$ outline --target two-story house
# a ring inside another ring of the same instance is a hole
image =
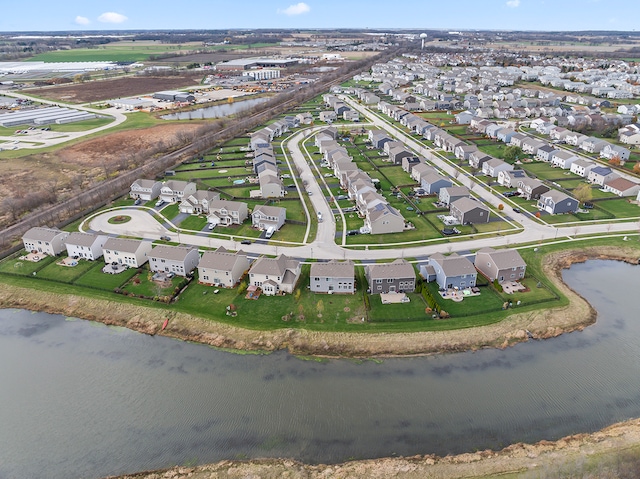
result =
[[[343,261],[331,260],[327,262],[318,262],[312,263],[310,270],[310,290],[315,293],[324,293],[331,294],[340,293],[351,294],[355,293],[355,269],[354,264],[350,261]]]
[[[220,247],[214,251],[205,251],[198,264],[198,275],[199,283],[207,285],[227,288],[231,288],[238,284],[249,268],[249,261],[246,253],[239,251],[235,253],[228,252],[224,247]]]

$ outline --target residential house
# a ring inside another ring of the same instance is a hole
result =
[[[337,120],[337,115],[335,111],[321,111],[319,114],[319,120],[326,123],[331,123]]]
[[[449,187],[445,187],[440,189],[438,199],[440,203],[448,207],[452,203],[457,200],[461,198],[470,198],[470,193],[468,188],[464,186],[451,186]]]
[[[497,158],[493,158],[483,163],[482,167],[482,171],[485,175],[490,177],[497,178],[500,171],[513,170],[514,166],[502,160]]]
[[[172,273],[179,276],[185,276],[191,273],[198,265],[200,258],[198,249],[192,246],[179,246],[159,245],[154,248],[147,254],[151,272]]]
[[[249,268],[249,261],[246,253],[239,251],[235,253],[228,252],[224,247],[220,247],[214,251],[205,251],[198,264],[198,275],[199,283],[207,285],[227,288],[231,288],[238,284]]]
[[[518,191],[521,195],[521,196],[527,200],[538,199],[540,195],[550,190],[541,180],[527,177],[519,179],[517,185]]]
[[[278,207],[263,205],[258,205],[253,210],[252,215],[251,213],[253,227],[261,230],[266,230],[273,227],[273,231],[278,231],[284,224],[286,220],[286,209],[282,207]]]
[[[28,252],[40,253],[52,256],[56,256],[66,250],[65,245],[65,241],[70,233],[52,228],[38,227],[33,227],[26,232],[22,238],[25,250]]]
[[[209,205],[214,201],[219,200],[220,194],[216,192],[205,190],[198,190],[193,194],[187,196],[189,197],[183,198],[179,206],[179,211],[182,213],[198,215],[201,214],[208,214],[209,210]]]
[[[553,155],[559,150],[553,146],[548,144],[546,144],[540,147],[539,147],[536,153],[536,157],[539,161],[543,161],[548,163],[551,162]]]
[[[608,167],[601,166],[597,166],[589,171],[587,178],[589,182],[602,186],[604,185],[604,183],[619,176],[612,169]]]
[[[426,175],[421,178],[421,188],[428,194],[433,194],[438,195],[441,188],[453,186],[452,181],[445,177],[435,172]]]
[[[105,243],[108,238],[106,235],[97,235],[89,233],[79,232],[72,232],[65,240],[65,246],[69,257],[89,260],[93,261],[103,256],[103,248]]]
[[[507,281],[516,281],[524,278],[526,270],[526,264],[517,250],[513,249],[502,249],[498,250],[488,247],[477,251],[475,258],[475,268],[491,282],[496,280],[500,283]]]
[[[138,268],[148,261],[148,256],[152,249],[152,243],[149,241],[143,241],[131,239],[115,238],[108,238],[103,247],[104,260],[106,265],[114,263],[125,265],[128,267]]]
[[[579,176],[586,178],[591,170],[598,166],[595,162],[588,160],[583,159],[579,159],[571,164],[570,169],[571,172]]]
[[[458,145],[454,149],[454,153],[457,159],[464,160],[468,160],[471,154],[478,150],[477,146],[473,145],[468,145],[463,143]]]
[[[469,165],[473,168],[482,169],[484,163],[494,158],[493,157],[482,152],[483,151],[477,150],[479,151],[473,152],[469,156]]]
[[[500,185],[505,187],[512,188],[517,186],[518,180],[523,178],[527,178],[526,172],[523,170],[505,170],[499,172],[497,180]]]
[[[558,150],[553,155],[551,161],[551,165],[565,169],[570,169],[572,163],[579,160],[580,158],[571,152],[567,150]]]
[[[602,150],[600,154],[602,157],[610,160],[614,158],[624,161],[628,160],[630,155],[630,150],[626,148],[620,146],[607,143]]]
[[[196,183],[178,180],[168,180],[163,183],[160,192],[160,199],[168,203],[174,203],[181,202],[183,198],[193,195],[196,191]]]
[[[604,190],[612,193],[622,197],[631,197],[636,196],[640,189],[640,184],[637,183],[625,178],[619,177],[606,181],[603,186]]]
[[[425,163],[420,163],[413,166],[410,173],[410,177],[419,183],[421,183],[423,177],[436,172],[435,168]]]
[[[263,198],[276,198],[283,197],[285,194],[284,184],[278,176],[271,171],[265,170],[258,175],[260,188],[259,192],[259,196]]]
[[[154,180],[142,179],[136,179],[132,184],[130,188],[130,197],[133,199],[139,199],[143,201],[149,201],[159,197],[162,186],[162,183],[158,181]]]
[[[402,158],[412,157],[416,156],[410,151],[406,148],[402,146],[398,146],[390,149],[389,153],[389,157],[392,162],[396,165],[402,165]]]
[[[537,204],[537,208],[550,214],[574,213],[578,208],[579,202],[574,198],[562,192],[555,190],[550,190],[547,192],[541,194]]]
[[[526,137],[528,138],[523,139],[521,143],[521,148],[525,154],[536,155],[539,149],[548,145],[544,142],[535,138]]]
[[[421,159],[417,157],[413,156],[410,156],[402,158],[402,170],[410,174],[413,167],[421,163]]]
[[[429,263],[435,270],[436,281],[441,289],[463,289],[476,286],[477,272],[472,262],[467,258],[454,253],[448,256],[445,256],[439,252],[429,257]]]
[[[250,285],[259,287],[266,296],[275,295],[279,293],[293,293],[295,286],[298,281],[301,270],[301,263],[297,260],[281,254],[275,258],[260,257],[254,262],[249,271],[249,279]]]
[[[233,225],[241,225],[248,216],[248,208],[246,203],[226,200],[214,200],[209,203],[209,209],[207,219],[209,223],[225,227]]]
[[[398,233],[404,231],[405,220],[401,213],[398,210],[387,203],[379,203],[372,207],[366,209],[365,227],[368,228],[371,234],[375,234]]]
[[[589,137],[584,139],[580,145],[581,149],[589,153],[600,153],[607,143],[606,141],[599,138],[593,137]]]
[[[461,224],[465,224],[488,223],[490,218],[490,210],[480,202],[467,197],[463,197],[453,201],[450,205],[450,215],[456,218],[457,221]]]
[[[331,260],[327,262],[316,262],[311,264],[310,271],[310,291],[316,293],[341,294],[355,294],[355,268],[353,262],[349,261],[343,261]]]
[[[298,120],[299,124],[309,125],[313,123],[313,116],[312,114],[308,112],[303,112],[305,113],[300,113],[295,116]]]
[[[412,265],[403,259],[397,259],[390,263],[379,263],[367,265],[365,271],[370,293],[373,294],[400,292],[410,293],[414,291],[416,286],[416,277],[415,270]]]

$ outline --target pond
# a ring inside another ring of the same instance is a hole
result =
[[[632,299],[637,289],[639,268],[623,263],[591,260],[565,271],[566,281],[603,313],[596,324],[584,330],[544,341],[530,341],[505,350],[491,350],[426,357],[357,362],[348,360],[305,361],[282,352],[262,356],[231,354],[200,345],[52,315],[18,310],[0,310],[0,425],[0,477],[4,479],[25,478],[93,478],[183,464],[207,463],[228,458],[289,457],[312,463],[390,456],[435,453],[441,455],[505,446],[520,441],[552,440],[573,433],[594,431],[615,422],[640,415],[640,389],[636,366],[640,361],[640,322]]]
[[[194,110],[162,115],[161,118],[167,120],[194,120],[205,119],[220,118],[240,113],[268,101],[269,97],[262,97],[239,101],[241,100],[230,103],[220,104],[208,107],[201,108]]]

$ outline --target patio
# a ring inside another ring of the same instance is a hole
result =
[[[17,259],[24,260],[34,262],[38,262],[47,257],[47,253],[35,253],[31,252],[26,255],[22,256],[21,256]]]
[[[438,291],[443,299],[449,299],[455,302],[461,302],[466,297],[479,296],[480,292],[479,288],[475,287],[471,288],[458,289],[456,288],[452,289],[448,289],[445,291]]]
[[[516,292],[525,291],[526,287],[520,283],[519,283],[515,281],[507,281],[502,283],[501,284],[501,285],[505,294],[512,294]]]

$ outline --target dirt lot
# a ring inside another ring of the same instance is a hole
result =
[[[202,72],[186,73],[179,76],[162,76],[158,77],[148,76],[139,76],[89,82],[78,84],[72,84],[54,87],[27,89],[25,93],[33,95],[50,100],[71,103],[86,103],[153,93],[157,91],[176,89],[197,85],[203,77]]]
[[[39,153],[19,158],[2,160],[2,175],[0,175],[0,198],[21,198],[28,192],[35,192],[43,190],[56,190],[59,198],[74,191],[89,187],[95,182],[103,179],[107,173],[112,174],[122,169],[127,159],[141,152],[150,151],[162,142],[168,142],[181,132],[190,132],[196,130],[203,122],[189,122],[184,124],[173,124],[161,125],[142,130],[123,131],[84,141],[50,153]],[[0,225],[5,224],[9,219],[8,211],[3,208],[0,212]]]

